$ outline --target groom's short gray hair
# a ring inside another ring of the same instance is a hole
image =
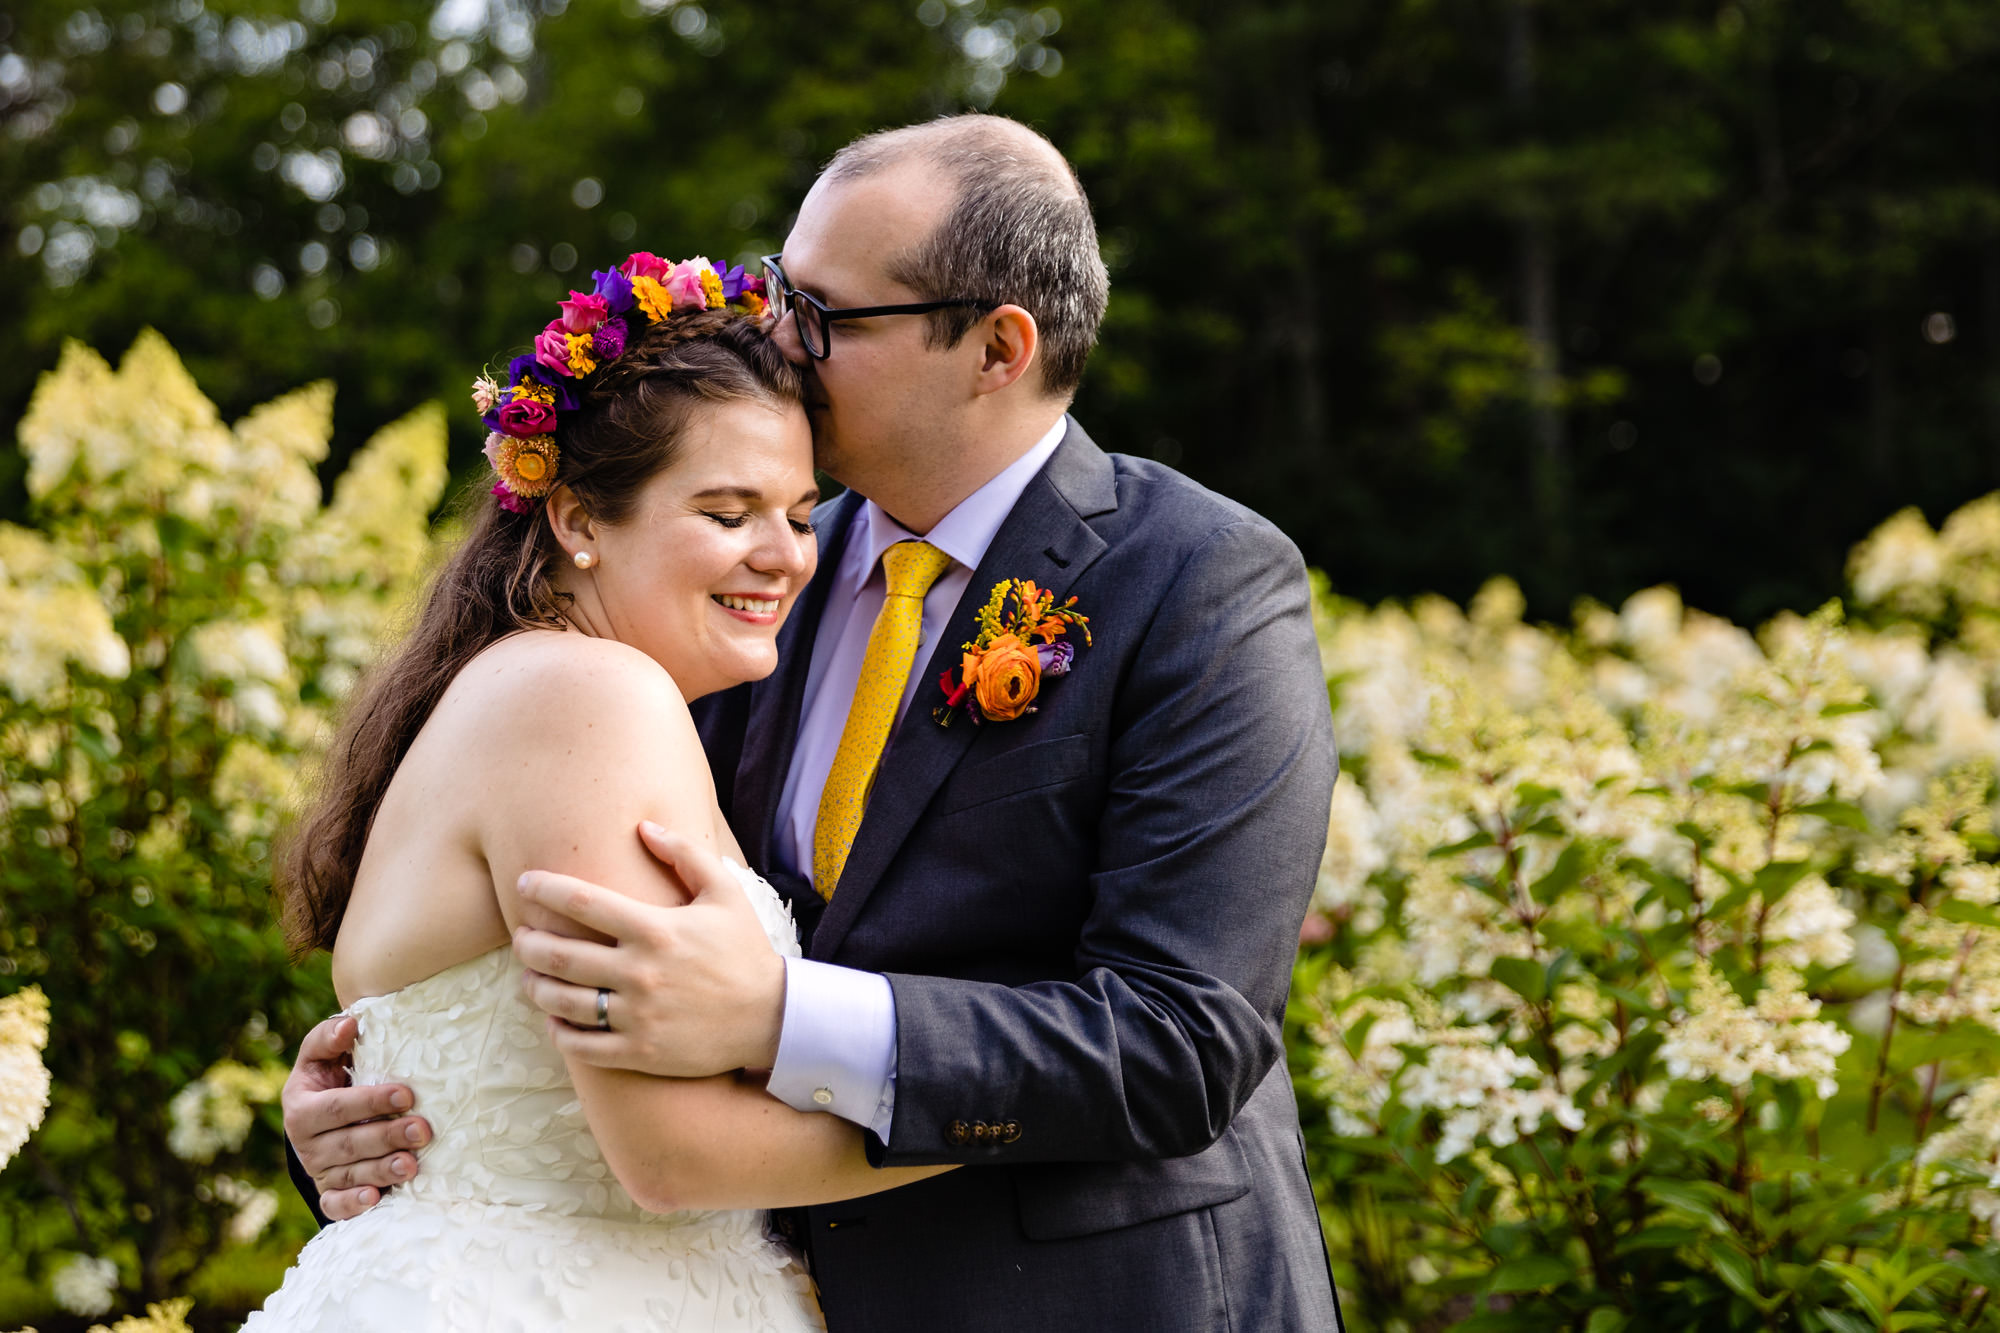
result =
[[[867,135],[847,145],[830,161],[823,178],[831,182],[862,176],[915,156],[931,163],[956,185],[959,194],[935,232],[894,261],[890,275],[929,301],[967,297],[1021,306],[1034,316],[1040,336],[1043,383],[1048,394],[1068,398],[1075,393],[1106,308],[1109,282],[1088,201],[1072,167],[1045,137],[1018,122],[999,116],[967,113]],[[929,314],[930,345],[955,346],[982,315],[972,308],[954,307]]]

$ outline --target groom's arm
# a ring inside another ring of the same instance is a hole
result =
[[[878,1023],[843,1023],[851,1004],[826,1006],[836,1041],[803,1057],[849,1072],[849,1106],[805,1098],[864,1126],[882,1123],[871,1089],[892,1105],[883,1166],[990,1161],[1151,1159],[1191,1154],[1215,1142],[1282,1053],[1278,1022],[1301,921],[1314,883],[1337,765],[1304,568],[1294,547],[1270,524],[1245,520],[1214,532],[1183,562],[1150,620],[1109,716],[1108,785],[1090,884],[1092,907],[1078,938],[1076,980],[1013,987],[926,976],[886,977],[891,1046],[882,1050]],[[712,914],[662,907],[630,920],[605,916],[598,887],[560,875],[525,876],[520,896],[619,941],[584,968],[558,937],[528,930],[515,936],[516,956],[539,976],[529,999],[571,1025],[552,1029],[559,1047],[585,1062],[679,1078],[771,1063],[795,1034],[765,1026],[774,1007],[791,1019],[797,994],[752,992]],[[1024,1131],[1007,1143],[953,1142],[953,1123],[1012,1122]],[[598,986],[613,990],[626,1010],[619,1032],[587,1032]],[[734,883],[712,856],[705,872],[726,896]]]
[[[1215,532],[1184,564],[1149,627],[1113,710],[1108,793],[1091,887],[1092,907],[1077,945],[1078,980],[1010,986],[919,975],[892,975],[896,1044],[893,1121],[880,1164],[1162,1158],[1196,1153],[1214,1142],[1282,1055],[1282,1038],[1265,1016],[1283,1002],[1300,924],[1316,877],[1337,758],[1303,566],[1291,543],[1266,523],[1243,522]],[[965,1142],[963,1126],[980,1121],[1021,1127],[1012,1142]]]

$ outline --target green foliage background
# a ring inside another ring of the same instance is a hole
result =
[[[1078,413],[1109,447],[1165,458],[1277,519],[1344,593],[1367,599],[1432,589],[1463,600],[1496,568],[1518,575],[1538,615],[1672,579],[1697,603],[1748,621],[1836,593],[1843,554],[1889,508],[1916,502],[1934,517],[2000,482],[2000,11],[1984,0],[1410,0],[1068,3],[680,0],[458,0],[432,9],[376,0],[164,0],[146,5],[37,3],[0,16],[0,337],[0,419],[15,414],[63,335],[120,348],[145,324],[162,329],[229,413],[320,373],[344,386],[328,475],[369,432],[426,394],[457,395],[472,366],[521,339],[569,284],[634,238],[656,250],[744,257],[777,245],[815,166],[853,133],[973,104],[1031,120],[1069,152],[1093,197],[1115,283],[1111,313]],[[20,512],[19,462],[0,452],[0,514]],[[299,173],[294,154],[332,152],[341,171]],[[478,440],[456,420],[453,459],[469,467]]]

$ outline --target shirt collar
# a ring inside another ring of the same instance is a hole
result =
[[[957,505],[921,539],[901,526],[872,500],[864,501],[861,519],[864,524],[860,545],[868,559],[859,571],[857,590],[871,578],[885,551],[898,541],[924,540],[968,570],[975,570],[1007,517],[1034,476],[1041,470],[1063,439],[1069,422],[1065,413],[1033,447]]]

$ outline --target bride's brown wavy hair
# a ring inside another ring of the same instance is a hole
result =
[[[275,869],[288,941],[296,956],[333,946],[376,812],[397,768],[450,682],[484,648],[518,630],[562,627],[566,595],[555,590],[549,574],[564,557],[540,503],[521,516],[474,488],[469,533],[434,579],[413,630],[361,680],[319,771],[316,791],[277,851]],[[690,416],[705,405],[752,399],[782,408],[801,402],[799,375],[754,319],[713,309],[646,324],[616,361],[604,366],[581,392],[579,408],[562,416],[558,439],[561,455],[557,475],[596,520],[614,525],[629,518],[641,487],[676,461]]]

